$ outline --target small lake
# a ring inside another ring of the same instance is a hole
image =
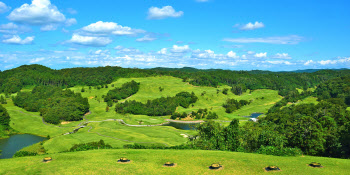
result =
[[[251,118],[256,118],[264,113],[253,113],[249,116],[246,117]]]
[[[0,139],[0,150],[2,150],[0,157],[0,159],[12,158],[13,155],[18,151],[23,148],[33,144],[37,143],[46,139],[47,138],[43,137],[27,134],[19,134],[17,135],[13,135],[8,138],[4,139]]]
[[[162,125],[165,126],[171,126],[177,129],[188,130],[196,130],[196,127],[200,125],[200,123],[180,123],[174,122],[170,122],[167,124]]]

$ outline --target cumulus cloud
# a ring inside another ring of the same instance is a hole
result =
[[[240,26],[240,30],[253,30],[265,27],[265,25],[261,22],[255,21],[257,22],[253,23],[249,22],[250,23],[243,25],[241,28]]]
[[[202,51],[201,52],[198,48],[198,50],[196,50],[192,52],[192,57],[199,58],[207,58],[205,59],[210,58],[214,58],[216,57],[216,53],[215,55],[214,51],[210,50],[210,49]]]
[[[0,1],[0,13],[4,13],[10,10],[10,7],[8,6],[4,3]]]
[[[7,24],[1,24],[0,27],[0,33],[10,34],[14,34],[23,33],[31,31],[31,29],[29,27],[21,25],[18,25],[13,23],[9,23]]]
[[[288,53],[277,53],[277,54],[272,57],[272,58],[283,59],[291,59],[291,58]]]
[[[162,8],[154,7],[149,8],[148,13],[148,19],[162,19],[172,17],[174,18],[181,17],[184,13],[181,11],[176,12],[174,8],[171,6],[163,6]]]
[[[237,54],[235,52],[231,51],[227,53],[227,56],[230,58],[239,58],[239,56],[237,56]]]
[[[274,37],[256,38],[226,38],[222,40],[224,41],[238,43],[261,43],[278,44],[297,44],[303,40],[303,37],[301,37],[297,35],[289,35],[291,36]]]
[[[136,41],[141,42],[148,42],[156,40],[158,38],[153,37],[149,35],[145,35],[144,37],[136,39]]]
[[[263,53],[256,53],[254,56],[254,57],[259,58],[266,58],[267,56],[267,52]]]
[[[341,63],[350,63],[350,57],[346,58],[344,58],[332,60],[324,60],[318,61],[319,64],[324,65],[334,64]]]
[[[179,53],[183,53],[188,52],[191,50],[188,45],[181,46],[175,45],[174,44],[171,50],[171,52]]]
[[[107,22],[99,21],[95,23],[93,23],[91,24],[82,28],[82,32],[83,30],[86,34],[107,35],[132,35],[146,32],[143,30],[137,29],[133,29],[129,27],[125,26],[118,25],[117,23],[111,22]]]
[[[163,55],[167,54],[167,48],[162,48],[161,50],[156,53],[160,54],[164,54]]]
[[[69,42],[81,45],[90,46],[97,46],[97,47],[101,46],[105,46],[111,43],[112,41],[111,39],[107,37],[103,37],[87,36],[82,36],[78,34],[73,34],[72,38],[69,41]]]
[[[63,23],[66,19],[64,15],[59,11],[55,5],[51,4],[50,0],[32,0],[32,1],[31,5],[26,3],[21,6],[20,7],[13,10],[8,17],[8,19],[15,22],[33,25],[45,25],[55,23]]]
[[[16,35],[12,36],[12,37],[8,39],[2,40],[3,43],[10,44],[15,44],[20,45],[31,44],[33,42],[34,38],[34,36],[26,37],[26,38],[22,40],[18,35]]]

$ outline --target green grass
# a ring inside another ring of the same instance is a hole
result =
[[[10,125],[13,129],[21,133],[25,133],[32,134],[45,137],[49,135],[52,137],[54,137],[70,131],[74,128],[64,128],[49,124],[50,125],[47,125],[43,124],[42,119],[39,114],[39,112],[28,112],[23,109],[13,105],[13,103],[11,99],[7,99],[7,104],[2,105],[7,109],[7,110],[11,118]]]
[[[145,175],[152,174],[250,174],[276,174],[315,174],[319,175],[338,174],[350,174],[349,165],[350,161],[345,159],[339,159],[307,156],[293,157],[281,157],[256,154],[232,152],[218,151],[190,150],[135,150],[115,149],[113,150],[99,150],[53,154],[30,157],[15,158],[6,160],[0,160],[0,174],[141,174]],[[265,172],[264,167],[274,165],[278,166],[281,170],[280,172]],[[215,171],[208,168],[212,163],[219,163],[223,165],[223,169]],[[132,162],[128,164],[121,164],[116,161],[121,157],[128,157]],[[322,168],[313,168],[306,165],[312,162],[320,162],[324,167]],[[161,167],[167,161],[178,163],[176,167]],[[42,159],[47,156],[53,157],[53,161],[43,164]]]
[[[199,97],[198,101],[194,104],[194,107],[191,106],[187,109],[179,107],[176,112],[189,112],[198,110],[200,108],[208,108],[209,110],[218,114],[220,120],[231,120],[235,118],[246,120],[243,116],[248,116],[252,113],[256,112],[265,113],[277,102],[283,98],[277,94],[279,92],[272,90],[256,90],[250,94],[246,93],[240,96],[235,95],[229,91],[228,96],[221,93],[224,88],[231,88],[228,86],[222,86],[218,88],[210,87],[199,87],[191,85],[186,82],[182,82],[182,79],[166,76],[162,76],[160,77],[132,78],[122,78],[115,82],[108,85],[108,88],[103,88],[99,90],[93,88],[90,90],[85,86],[85,91],[82,95],[89,98],[92,114],[88,116],[88,119],[95,120],[101,120],[115,118],[124,119],[133,124],[137,124],[139,120],[146,122],[143,124],[154,124],[163,123],[165,118],[170,118],[170,116],[156,117],[128,115],[128,116],[117,114],[114,112],[114,107],[110,107],[110,112],[106,112],[106,103],[103,101],[102,96],[107,94],[108,90],[112,89],[111,84],[115,84],[115,87],[119,87],[123,84],[132,80],[134,80],[141,83],[139,92],[130,97],[129,100],[134,100],[142,102],[162,97],[173,96],[182,91],[193,92]],[[242,109],[236,111],[231,114],[227,114],[222,106],[228,98],[234,98],[240,100],[242,99],[247,100],[252,100],[251,104],[242,108]],[[76,92],[80,92],[82,86],[70,88]],[[159,87],[165,88],[162,92],[159,91]],[[218,95],[216,90],[219,89],[220,93]],[[201,96],[201,95],[205,90],[205,95]],[[122,102],[126,100],[121,100]]]
[[[45,142],[43,146],[47,151],[48,153],[52,153],[65,151],[70,149],[74,144],[91,142],[98,141],[101,139],[112,146],[122,148],[123,145],[137,143],[149,145],[155,144],[158,145],[163,145],[172,146],[181,144],[186,142],[188,138],[184,138],[182,134],[194,134],[196,131],[191,131],[179,130],[169,126],[143,127],[132,127],[123,125],[116,122],[96,122],[92,123],[89,123],[87,127],[80,129],[77,133],[53,138]]]
[[[90,90],[88,86],[84,87],[85,91],[81,95],[88,98],[89,100],[91,114],[85,117],[90,121],[101,121],[109,119],[123,119],[126,123],[138,125],[141,120],[143,125],[148,125],[164,123],[170,116],[153,117],[144,115],[134,115],[130,114],[122,115],[114,112],[114,107],[110,107],[109,112],[106,112],[106,104],[103,100],[102,96],[107,94],[109,90],[120,87],[125,83],[134,80],[141,83],[139,91],[128,99],[144,102],[161,97],[174,96],[181,91],[194,92],[199,98],[193,107],[187,109],[179,107],[176,112],[189,112],[198,110],[200,108],[208,108],[210,111],[215,112],[219,115],[219,120],[231,121],[234,118],[242,119],[241,123],[248,119],[242,116],[248,116],[254,112],[259,112],[266,113],[269,108],[282,98],[275,90],[256,90],[251,93],[247,92],[238,97],[229,91],[227,95],[222,94],[222,90],[229,86],[222,86],[218,88],[211,87],[199,87],[191,85],[181,79],[167,76],[157,77],[135,78],[122,78],[108,85],[108,88],[95,89],[94,87]],[[187,134],[194,135],[197,131],[185,131],[166,126],[146,127],[141,128],[125,126],[112,121],[88,123],[88,127],[81,129],[76,133],[68,135],[61,135],[73,130],[82,121],[72,122],[61,126],[49,125],[43,124],[38,112],[28,112],[20,108],[13,105],[12,101],[8,98],[8,104],[4,105],[8,111],[11,117],[11,127],[22,133],[27,133],[42,136],[50,135],[51,139],[45,142],[42,146],[50,153],[55,153],[68,150],[75,144],[97,141],[101,139],[114,147],[121,147],[126,144],[136,143],[155,144],[169,145],[169,146],[181,144],[188,140],[179,134]],[[225,109],[221,105],[229,98],[251,100],[251,104],[230,114],[225,113]],[[82,85],[70,88],[70,89],[76,92],[81,92]],[[39,146],[34,145],[24,149],[33,150],[38,150]],[[34,87],[27,87],[22,91],[29,91]],[[222,125],[227,126],[229,122],[221,122]],[[161,93],[159,87],[165,88]],[[216,94],[219,88],[220,93]],[[113,83],[116,87],[111,87]],[[200,95],[205,91],[205,95]],[[120,102],[126,101],[122,99]],[[89,133],[90,126],[92,128]]]
[[[320,102],[318,102],[316,97],[310,97],[312,96],[308,97],[302,100],[300,100],[295,103],[289,103],[285,106],[282,107],[282,108],[291,106],[293,104],[297,105],[306,104],[310,104],[312,103],[316,105]]]

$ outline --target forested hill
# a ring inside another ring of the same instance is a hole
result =
[[[33,85],[52,85],[64,88],[79,85],[94,86],[108,84],[119,78],[156,76],[163,75],[178,77],[194,85],[205,86],[211,86],[215,87],[221,85],[226,84],[230,86],[237,86],[243,89],[270,89],[281,90],[313,87],[321,83],[334,78],[350,75],[350,70],[321,70],[316,72],[310,73],[277,72],[261,71],[256,70],[252,71],[235,71],[215,69],[201,70],[192,68],[172,69],[159,68],[149,69],[124,68],[111,66],[91,68],[74,68],[55,70],[49,68],[41,65],[33,64],[35,65],[24,65],[13,69],[0,72],[0,91],[6,93],[14,93],[20,91],[24,86]]]

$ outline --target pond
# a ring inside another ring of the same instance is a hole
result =
[[[12,158],[13,155],[18,151],[23,148],[33,144],[37,143],[46,139],[47,138],[43,137],[27,134],[19,134],[17,135],[13,135],[8,138],[4,139],[0,139],[0,150],[2,150],[0,157],[0,159]]]
[[[167,124],[162,125],[165,126],[171,126],[177,129],[188,130],[196,130],[196,126],[197,126],[201,123],[182,123],[174,122],[170,122]]]
[[[253,113],[249,116],[246,117],[251,118],[256,118],[264,113]]]

